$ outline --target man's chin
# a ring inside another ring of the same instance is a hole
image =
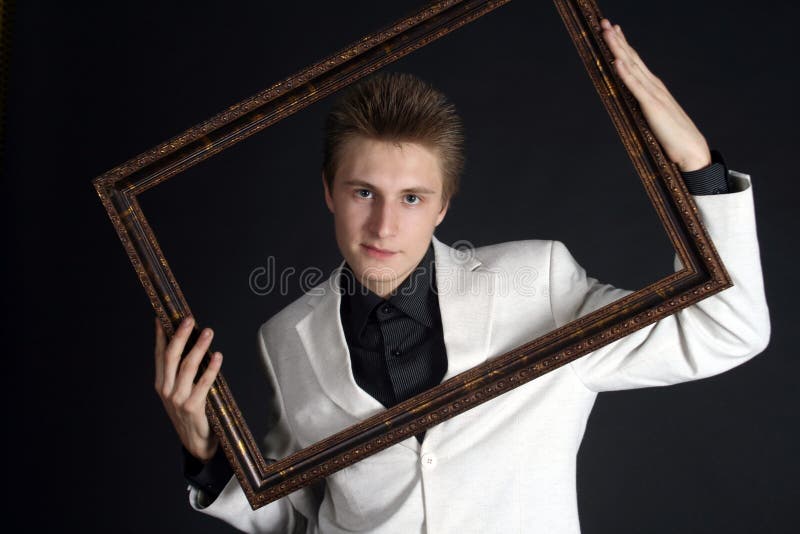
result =
[[[402,270],[396,268],[386,261],[370,259],[365,259],[358,263],[358,272],[355,272],[359,279],[384,284],[399,279],[402,275]]]
[[[398,280],[401,274],[397,271],[388,267],[382,266],[384,267],[369,267],[363,270],[361,274],[361,278],[368,281],[383,284]]]

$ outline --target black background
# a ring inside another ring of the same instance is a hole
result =
[[[153,312],[89,180],[413,9],[419,2],[222,3],[184,2],[75,3],[18,2],[13,19],[3,168],[5,248],[5,349],[3,397],[8,524],[29,529],[73,524],[88,532],[229,532],[229,527],[188,508],[177,439],[153,388]],[[789,278],[796,255],[794,238],[796,84],[794,25],[799,10],[791,3],[602,0],[603,12],[620,25],[653,71],[662,78],[731,168],[753,174],[763,266],[773,329],[770,347],[754,360],[717,377],[670,387],[600,394],[579,454],[578,495],[583,532],[790,532],[798,468],[794,384],[798,369],[791,347],[795,292]],[[526,238],[561,239],[593,277],[624,287],[637,288],[670,272],[672,254],[626,156],[551,3],[516,1],[388,68],[414,72],[445,91],[463,113],[467,131],[467,168],[460,193],[436,235],[448,244],[464,239],[476,245]],[[325,100],[141,196],[142,205],[198,320],[216,330],[215,346],[225,354],[224,372],[256,435],[260,437],[264,410],[255,340],[258,325],[302,293],[299,272],[313,268],[327,275],[340,261],[319,181],[321,121],[331,100]],[[285,289],[261,297],[249,289],[248,276],[272,256],[277,270],[296,268]]]

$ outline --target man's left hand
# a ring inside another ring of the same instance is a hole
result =
[[[694,171],[711,164],[711,154],[705,138],[673,97],[661,80],[652,74],[636,52],[628,43],[619,25],[613,25],[606,19],[602,19],[601,24],[604,39],[615,57],[614,65],[619,76],[637,100],[647,122],[671,161],[675,162],[682,172]]]

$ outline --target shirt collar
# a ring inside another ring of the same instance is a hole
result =
[[[388,299],[382,298],[361,284],[356,278],[349,265],[345,263],[341,271],[340,285],[344,293],[342,298],[348,303],[351,325],[356,333],[360,333],[367,322],[372,311],[379,305],[389,303],[413,319],[429,328],[433,327],[435,321],[436,307],[439,303],[436,297],[435,276],[435,260],[432,242],[423,257],[413,272],[390,294]]]

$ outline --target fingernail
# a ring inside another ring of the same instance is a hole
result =
[[[208,338],[206,337],[210,337],[212,332],[211,329],[207,328],[203,331],[203,337]]]

